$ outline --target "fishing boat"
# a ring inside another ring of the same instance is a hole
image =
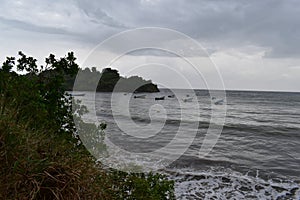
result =
[[[146,95],[135,95],[134,98],[136,98],[145,99]]]
[[[168,98],[174,98],[176,96],[174,95],[168,95]]]
[[[218,100],[213,104],[218,105],[223,105],[224,101],[223,99],[219,100]]]
[[[191,97],[183,99],[183,102],[192,102],[193,98],[194,97]]]
[[[85,96],[85,93],[76,93],[74,94],[74,93],[70,95],[72,96]]]
[[[165,96],[161,96],[163,97],[155,97],[155,100],[164,100],[165,98]]]

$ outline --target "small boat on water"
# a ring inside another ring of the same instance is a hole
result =
[[[193,98],[194,97],[191,97],[183,99],[183,102],[192,102]]]
[[[216,105],[223,105],[224,101],[223,99],[219,100],[217,100],[217,101],[213,103]]]
[[[138,98],[145,99],[146,95],[135,95],[134,98]]]
[[[155,97],[155,100],[164,100],[165,98],[165,96],[161,97]]]
[[[174,93],[173,95],[168,95],[168,98],[174,98],[175,97]]]
[[[85,93],[74,93],[72,94],[70,95],[72,96],[85,96]]]

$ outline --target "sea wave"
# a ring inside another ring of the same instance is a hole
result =
[[[277,178],[261,178],[258,170],[254,176],[247,173],[243,174],[232,169],[218,168],[212,168],[205,170],[195,172],[195,170],[187,168],[181,169],[173,168],[165,171],[175,182],[176,199],[205,199],[213,199],[217,200],[228,199],[251,199],[255,200],[262,199],[300,199],[300,187],[299,182],[283,177]]]

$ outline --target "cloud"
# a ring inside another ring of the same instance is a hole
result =
[[[41,26],[33,24],[19,20],[11,19],[7,19],[3,17],[0,17],[0,23],[1,23],[14,28],[15,29],[20,29],[28,31],[38,32],[40,33],[55,34],[70,35],[74,35],[74,33],[61,28]]]
[[[85,15],[89,18],[90,18],[90,21],[98,24],[102,24],[113,28],[118,28],[127,29],[131,28],[131,27],[119,21],[108,14],[99,6],[99,2],[91,1],[77,1],[78,8],[83,11]]]
[[[287,88],[300,90],[296,83],[300,78],[298,68],[292,68],[288,66],[299,66],[300,44],[300,0],[294,0],[283,1],[279,0],[225,0],[200,0],[196,1],[184,0],[132,0],[128,1],[106,0],[69,0],[53,1],[47,0],[43,1],[37,0],[0,0],[0,28],[1,52],[11,52],[21,48],[40,55],[40,44],[43,44],[43,49],[51,48],[53,53],[67,51],[74,47],[78,50],[84,49],[83,54],[114,34],[133,28],[150,27],[160,27],[172,29],[179,31],[191,37],[199,42],[210,56],[216,59],[230,87],[247,88],[253,87],[262,88]],[[166,57],[172,58],[177,57],[168,53],[147,49],[130,53],[136,57],[155,56],[159,58]],[[181,48],[187,41],[177,41],[173,38],[166,37],[158,41],[166,48],[177,46]],[[123,45],[122,40],[105,49],[110,53],[118,55],[121,51],[118,47]],[[204,56],[193,50],[188,45],[183,47],[187,57]],[[268,70],[272,71],[272,79],[265,80],[261,74],[267,74]],[[147,38],[137,36],[133,43]],[[154,36],[150,39],[160,38],[161,35]],[[284,84],[278,85],[278,83],[284,80]],[[268,65],[260,64],[267,61]],[[148,46],[151,47],[151,39]]]
[[[221,49],[232,48],[251,45],[267,49],[265,57],[297,57],[300,52],[300,21],[298,20],[300,11],[300,2],[296,0],[285,1],[275,0],[267,0],[263,1],[257,0],[250,1],[230,0],[226,1],[216,0],[208,1],[210,0],[190,1],[186,0],[144,1],[134,0],[129,3],[124,1],[109,0],[104,0],[100,2],[97,0],[91,0],[87,1],[76,1],[79,8],[83,10],[90,17],[96,21],[110,26],[119,28],[119,31],[128,28],[133,28],[154,26],[174,29],[182,32],[206,44],[206,48],[213,52]]]
[[[207,45],[206,48],[213,52],[221,49],[238,47],[252,45],[265,48],[270,50],[264,55],[267,57],[297,57],[300,52],[300,21],[298,20],[300,11],[300,2],[296,0],[285,1],[275,0],[267,0],[263,1],[257,0],[250,1],[230,0],[226,1],[216,0],[208,1],[210,0],[191,1],[187,0],[171,0],[159,1],[133,0],[129,2],[112,0],[78,0],[52,1],[38,1],[34,0],[20,1],[3,1],[1,10],[2,16],[2,22],[19,28],[51,34],[83,34],[85,41],[93,42],[105,39],[108,35],[132,28],[151,26],[155,26],[169,28],[181,31]],[[106,32],[110,34],[101,33]]]

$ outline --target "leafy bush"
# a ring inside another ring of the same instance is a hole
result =
[[[90,155],[77,136],[76,129],[73,118],[73,114],[80,122],[77,128],[88,127],[89,134],[98,134],[101,141],[104,137],[103,125],[98,126],[80,121],[80,116],[85,112],[85,108],[76,103],[72,114],[72,98],[65,93],[64,85],[66,76],[73,76],[78,70],[78,66],[75,62],[74,53],[68,53],[66,57],[56,59],[54,55],[50,55],[46,60],[46,66],[37,66],[35,59],[20,52],[18,61],[13,57],[7,58],[0,70],[0,177],[0,199],[174,199],[173,183],[164,176],[159,174],[133,174],[105,169]],[[13,67],[24,74],[21,75],[13,72]],[[104,142],[102,146],[105,151]]]

